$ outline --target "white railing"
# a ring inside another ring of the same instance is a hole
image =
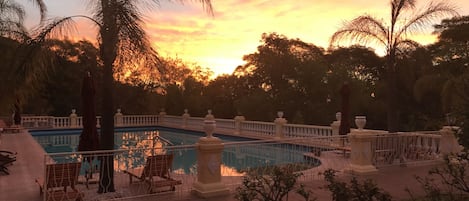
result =
[[[67,128],[71,126],[70,122],[70,118],[68,117],[52,117],[50,118],[52,121],[52,127],[55,128]]]
[[[216,129],[229,130],[234,130],[235,128],[235,121],[231,119],[215,119],[216,123]]]
[[[126,115],[124,116],[123,117],[123,125],[128,126],[147,126],[156,125],[158,122],[158,116],[156,115]]]
[[[270,122],[249,121],[244,121],[242,122],[241,123],[241,127],[242,133],[247,134],[247,133],[252,134],[256,134],[260,135],[264,137],[274,137],[275,135],[275,124]]]
[[[441,137],[440,133],[434,132],[429,133],[415,132],[402,133],[378,134],[374,136],[371,146],[373,155],[373,164],[378,167],[381,166],[415,163],[423,161],[432,161],[441,158],[440,151],[440,141]]]
[[[30,127],[35,127],[35,128],[39,127],[43,127],[48,128],[52,127],[51,123],[51,119],[54,117],[48,116],[23,116],[21,122],[23,127],[32,128]]]
[[[187,119],[187,128],[191,128],[195,130],[202,130],[203,128],[203,124],[204,118],[196,117],[191,117]],[[182,123],[182,120],[181,121]]]
[[[332,128],[330,127],[324,126],[304,125],[291,124],[287,124],[282,128],[284,129],[284,133],[286,137],[315,137],[322,136],[320,137],[332,136]]]

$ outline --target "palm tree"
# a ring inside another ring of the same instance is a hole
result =
[[[12,58],[12,55],[16,55],[17,52],[11,53],[11,49],[15,49],[15,47],[24,43],[28,40],[30,35],[28,31],[24,26],[25,11],[23,5],[11,0],[0,0],[0,38],[4,41],[0,44],[4,49],[8,49],[4,58]],[[15,76],[11,76],[12,72],[17,70],[11,67],[15,65],[3,65],[1,71],[3,75],[0,81],[3,83],[0,87],[1,94],[15,94],[13,95],[7,96],[0,101],[0,113],[7,113],[8,109],[7,108],[15,102],[21,99],[28,90],[19,90],[28,84],[20,85],[17,84]],[[32,3],[38,6],[40,14],[40,24],[43,24],[46,14],[46,6],[42,0],[31,0]],[[23,77],[22,80],[27,80],[30,78]]]
[[[26,28],[24,26],[25,11],[22,5],[10,0],[0,0],[0,36],[6,37],[17,38],[17,36],[21,36],[27,33]],[[44,22],[46,15],[47,8],[43,1],[44,0],[35,0],[31,2],[38,6],[40,14],[40,23]]]
[[[102,0],[100,1],[89,1],[90,5],[94,8],[92,17],[80,15],[81,16],[73,16],[57,19],[48,24],[43,25],[41,32],[27,42],[31,50],[28,54],[35,54],[34,51],[44,43],[48,37],[63,34],[70,30],[70,25],[75,18],[86,18],[93,22],[99,28],[98,41],[100,52],[100,58],[103,62],[102,107],[101,116],[102,114],[100,142],[102,150],[110,150],[114,149],[114,77],[114,73],[119,71],[126,65],[137,63],[149,67],[159,66],[159,59],[156,51],[151,48],[151,44],[142,26],[143,23],[141,9],[137,5],[152,6],[151,4],[159,6],[159,0],[142,0],[138,1],[120,0]],[[102,157],[99,187],[98,192],[103,193],[115,191],[113,179],[113,157]],[[202,4],[208,13],[213,14],[212,6],[210,0],[199,0]],[[24,68],[24,63],[20,63],[18,68]]]
[[[389,25],[380,20],[369,15],[362,15],[346,23],[343,27],[333,34],[330,43],[332,45],[344,40],[368,44],[373,43],[385,48],[386,52],[385,76],[385,80],[387,84],[387,123],[389,132],[395,132],[399,130],[399,117],[397,101],[397,70],[396,61],[400,53],[407,48],[415,48],[419,44],[409,39],[409,35],[425,30],[426,26],[432,23],[442,17],[457,15],[455,8],[450,5],[443,2],[431,2],[423,9],[414,14],[412,11],[416,11],[416,0],[391,0],[391,16]]]
[[[142,1],[114,0],[102,0],[100,1],[91,1],[95,8],[94,15],[94,19],[101,24],[99,32],[100,32],[99,45],[104,67],[103,70],[103,84],[102,88],[103,96],[101,134],[102,149],[110,150],[114,148],[114,104],[113,100],[114,94],[114,71],[126,64],[144,61],[151,65],[157,63],[158,59],[155,51],[153,50],[144,30],[141,26],[142,20],[141,15],[136,3]],[[99,192],[110,192],[114,191],[113,176],[101,179]],[[207,11],[212,12],[212,8],[210,0],[199,0],[207,9]],[[107,170],[110,176],[113,172],[113,161],[108,161],[110,166]],[[158,0],[148,1],[158,4]]]

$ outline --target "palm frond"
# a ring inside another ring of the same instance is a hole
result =
[[[25,15],[25,11],[23,7],[15,2],[7,0],[0,0],[0,14],[1,12],[0,19],[0,26],[3,22],[3,20],[9,21],[8,20],[12,21],[23,22],[24,20]]]
[[[396,37],[399,38],[403,36],[408,33],[412,34],[420,31],[424,31],[427,28],[433,23],[443,17],[458,16],[458,13],[454,7],[446,3],[442,2],[435,3],[431,2],[429,5],[416,15],[412,15],[411,19],[407,21],[397,33]]]
[[[150,69],[160,66],[160,63],[157,52],[153,49],[146,33],[142,26],[143,23],[142,16],[137,7],[133,4],[124,2],[116,8],[118,14],[116,18],[119,23],[118,26],[118,31],[119,41],[117,51],[118,51],[117,62],[118,64],[115,69],[118,72],[122,73],[125,67],[132,64],[137,64]]]
[[[23,39],[28,37],[28,34],[26,29],[23,25],[23,24],[16,21],[4,20],[6,21],[2,21],[2,23],[0,27],[0,36],[8,37],[12,39],[14,39],[21,42],[26,40]]]
[[[411,49],[414,50],[421,46],[418,42],[411,40],[405,39],[407,40],[398,40],[396,43],[396,51],[398,51],[398,53],[404,53],[403,51]]]
[[[415,7],[416,0],[392,0],[391,3],[391,13],[392,11],[391,20],[391,26],[395,27],[394,26],[399,18],[399,16],[404,10],[416,8]]]
[[[330,40],[330,44],[334,44],[344,40],[349,40],[353,42],[366,43],[374,42],[375,43],[386,46],[387,40],[388,31],[381,22],[368,15],[360,16],[349,22],[345,24],[343,28],[334,33]]]
[[[30,0],[32,3],[38,6],[40,14],[40,19],[42,23],[46,18],[47,7],[46,6],[43,0]]]

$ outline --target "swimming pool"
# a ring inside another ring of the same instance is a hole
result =
[[[194,145],[205,133],[183,130],[179,130],[162,127],[143,127],[141,128],[117,128],[115,131],[115,149],[148,149],[165,147],[175,155],[173,165],[173,169],[179,172],[192,173],[196,170],[196,150],[193,148],[176,148],[180,145]],[[243,141],[252,141],[253,139],[214,134],[227,143],[222,154],[222,161],[223,165],[239,172],[247,168],[292,163],[301,163],[315,166],[319,165],[319,161],[304,156],[304,153],[310,151],[309,147],[295,145],[276,143],[258,143],[254,144],[248,143],[244,144]],[[53,130],[29,131],[32,135],[44,149],[47,153],[75,152],[79,141],[79,136],[82,130],[76,129],[70,130]],[[141,152],[132,152],[132,154],[121,156],[119,160],[127,161],[132,158],[131,166],[137,166],[143,164],[145,156],[149,153]],[[170,141],[172,145],[155,144],[153,140],[155,135],[160,136]],[[229,145],[230,142],[240,142],[240,144],[233,145]]]

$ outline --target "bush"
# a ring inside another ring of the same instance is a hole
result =
[[[295,193],[297,193],[308,201],[316,199],[311,198],[311,192],[306,190],[303,185],[298,185],[297,180],[302,174],[287,166],[280,167],[276,166],[266,168],[260,169],[251,169],[246,171],[246,175],[243,179],[242,185],[235,190],[237,191],[235,198],[240,201],[252,201],[256,200],[261,201],[273,201],[288,200],[288,193],[296,189]]]
[[[469,165],[469,154],[467,151],[456,155],[449,155],[445,157],[445,163],[444,167],[440,168],[435,168],[429,171],[429,176],[423,178],[419,177],[416,177],[417,181],[421,184],[425,192],[424,197],[420,198],[415,198],[407,188],[407,192],[412,196],[412,200],[433,201],[462,201],[469,200],[469,176],[467,173],[467,168]]]
[[[345,182],[341,182],[336,180],[335,175],[336,171],[331,169],[327,169],[324,174],[326,182],[328,182],[327,188],[332,192],[332,200],[337,201],[390,201],[391,197],[388,193],[383,191],[376,186],[371,180],[367,179],[363,183],[359,183],[356,178],[352,178],[349,185]]]

